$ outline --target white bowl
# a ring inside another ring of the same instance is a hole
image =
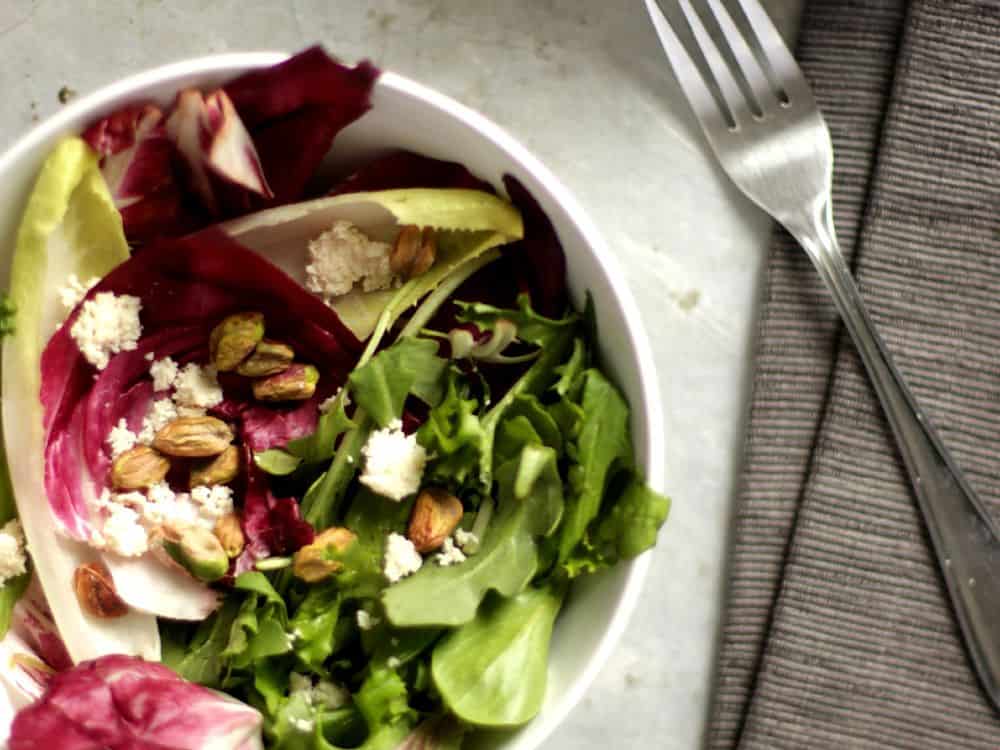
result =
[[[504,173],[517,177],[539,201],[553,223],[566,252],[571,293],[578,307],[589,289],[596,304],[602,358],[632,405],[632,429],[638,462],[652,487],[662,492],[664,445],[662,413],[652,356],[636,305],[608,248],[589,218],[563,185],[521,145],[492,122],[451,99],[394,73],[383,73],[375,86],[372,111],[337,136],[331,160],[354,163],[385,149],[404,148],[465,164],[472,172],[499,186]],[[509,750],[536,749],[581,698],[621,636],[639,596],[650,559],[648,555],[576,583],[556,625],[552,641],[547,697],[541,714],[518,731],[485,735],[481,745]],[[272,65],[286,58],[283,53],[246,53],[209,56],[168,65],[126,78],[79,99],[33,129],[0,157],[0,248],[9,255],[23,208],[41,163],[61,136],[80,132],[89,122],[132,101],[170,102],[178,89],[192,85],[204,87],[220,84],[249,69]],[[10,261],[0,262],[0,281],[6,289]]]

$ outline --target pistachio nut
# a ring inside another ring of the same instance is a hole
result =
[[[214,328],[210,335],[209,344],[211,360],[219,372],[232,371],[246,358],[251,354],[264,335],[264,315],[258,312],[242,312],[228,316]]]
[[[340,570],[342,565],[339,561],[333,560],[328,552],[329,547],[338,552],[343,552],[356,539],[356,535],[348,529],[340,527],[332,527],[317,535],[312,543],[301,548],[295,553],[293,560],[293,572],[296,577],[308,583],[314,583],[324,580]]]
[[[255,398],[262,401],[278,402],[309,399],[314,393],[320,376],[315,366],[298,363],[294,363],[283,372],[269,377],[255,380],[252,387]]]
[[[420,492],[412,510],[407,532],[407,537],[413,544],[416,550],[422,554],[438,549],[457,527],[464,514],[462,502],[458,498],[441,488],[426,488]]]
[[[119,455],[114,461],[111,468],[111,479],[114,489],[134,490],[145,489],[163,480],[169,471],[170,467],[170,460],[154,449],[144,445],[135,447]]]
[[[97,618],[107,619],[121,617],[128,613],[128,607],[117,594],[109,571],[101,562],[82,564],[74,572],[72,585],[79,604],[86,613]]]
[[[191,416],[177,418],[164,426],[154,437],[153,446],[162,453],[175,457],[202,458],[219,455],[231,444],[234,435],[230,427],[223,421],[209,416]]]
[[[264,339],[256,345],[252,354],[240,363],[236,369],[237,374],[249,377],[265,377],[283,372],[292,364],[294,357],[294,351],[288,344],[268,339]]]
[[[245,539],[239,518],[236,514],[232,513],[219,519],[214,526],[213,532],[220,542],[228,557],[234,559],[241,554],[245,546]]]
[[[199,526],[185,526],[178,529],[165,529],[163,537],[163,548],[173,559],[199,580],[210,582],[217,580],[225,575],[229,568],[230,560],[219,538],[211,531]]]
[[[405,280],[421,275],[429,269],[436,259],[437,245],[435,230],[429,226],[422,229],[414,225],[406,225],[401,228],[394,244],[390,257],[390,268],[392,272]]]
[[[197,486],[208,486],[228,484],[238,476],[240,469],[240,451],[235,445],[228,445],[221,453],[214,457],[201,460],[193,463],[190,472],[189,485],[192,489]]]

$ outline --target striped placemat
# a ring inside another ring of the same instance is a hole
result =
[[[770,258],[744,473],[739,504],[709,748],[994,748],[1000,746],[1000,722],[982,695],[968,665],[919,516],[884,420],[850,341],[842,335],[831,302],[807,260],[786,236],[778,232]],[[1000,3],[933,0],[862,2],[813,1],[807,4],[797,52],[830,126],[835,146],[835,212],[843,250],[855,257],[856,276],[876,322],[914,391],[984,501],[1000,511],[1000,281]]]

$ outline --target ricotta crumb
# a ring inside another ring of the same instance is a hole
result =
[[[402,663],[399,658],[394,656],[390,656],[386,661],[386,665],[391,669],[395,669],[399,667]]]
[[[365,460],[365,465],[359,481],[378,494],[398,502],[418,490],[426,461],[426,450],[416,441],[416,435],[406,435],[402,430],[402,423],[398,419],[392,421],[387,427],[372,433],[362,450]]]
[[[435,559],[439,566],[445,567],[464,562],[467,558],[463,551],[455,543],[453,539],[449,537],[444,542],[440,553],[435,555]]]
[[[475,533],[458,528],[454,534],[454,541],[462,550],[467,555],[475,554],[479,550],[480,541],[478,537]]]
[[[100,280],[98,277],[92,277],[83,282],[74,274],[70,274],[67,279],[66,283],[59,291],[60,300],[67,312],[71,311],[84,299],[86,295]]]
[[[202,366],[195,363],[189,363],[180,370],[173,381],[175,389],[174,400],[179,409],[186,408],[191,408],[204,410],[215,406],[223,401],[223,391],[217,380],[215,367],[207,366]]]
[[[128,428],[126,418],[121,418],[117,424],[111,430],[107,438],[107,443],[109,447],[113,458],[115,458],[135,447],[137,440],[137,435]]]
[[[135,557],[140,556],[148,550],[148,533],[142,524],[139,512],[119,502],[113,502],[108,505],[109,514],[103,524],[102,534],[105,546],[112,551],[127,557]]]
[[[208,486],[200,485],[191,489],[191,498],[198,507],[203,516],[214,521],[233,512],[232,489],[223,485]]]
[[[390,288],[394,280],[389,261],[391,246],[368,237],[349,221],[335,221],[331,228],[311,241],[308,247],[309,261],[306,267],[306,288],[328,300],[347,293],[358,283],[365,292]]]
[[[20,523],[16,518],[5,524],[0,531],[0,583],[5,582],[9,579],[25,573],[27,560],[23,533]]]
[[[422,565],[423,560],[411,541],[405,537],[395,532],[388,535],[385,546],[384,565],[383,573],[390,583],[394,583],[419,570]]]
[[[150,367],[150,374],[153,380],[154,391],[164,391],[169,389],[173,384],[178,375],[179,369],[177,363],[170,357],[164,357],[164,358],[153,361]]]
[[[139,317],[141,306],[140,298],[129,295],[118,295],[108,292],[102,292],[84,302],[70,332],[81,353],[96,368],[101,371],[107,366],[111,355],[136,349],[142,329]]]
[[[168,398],[160,398],[151,402],[149,410],[144,418],[140,432],[137,438],[138,443],[146,445],[151,444],[157,432],[179,416],[176,405]]]

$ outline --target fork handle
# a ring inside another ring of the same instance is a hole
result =
[[[829,201],[812,218],[784,223],[806,250],[829,289],[866,368],[890,424],[923,515],[973,665],[994,705],[1000,709],[1000,530],[958,468],[923,413],[892,360],[869,315],[837,243]]]

